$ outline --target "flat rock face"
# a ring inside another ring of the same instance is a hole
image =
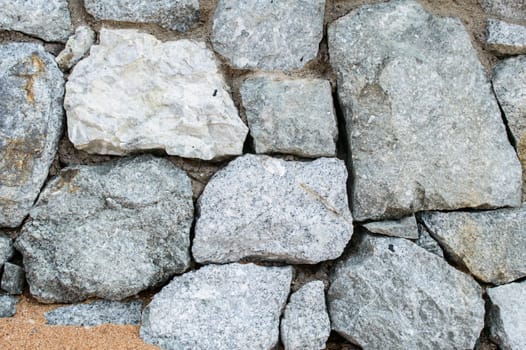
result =
[[[0,0],[0,30],[6,30],[19,31],[34,36],[38,37],[46,41],[52,41],[65,42],[73,30],[70,14],[68,8],[68,0]]]
[[[213,21],[212,43],[216,51],[227,58],[234,68],[243,69],[282,70],[287,71],[303,67],[307,63],[316,57],[319,45],[323,35],[323,27],[325,4],[325,0],[313,0],[309,1],[299,0],[277,1],[243,0],[219,0],[216,9]]]
[[[399,220],[385,221],[380,221],[367,223],[363,225],[368,231],[379,234],[395,237],[399,237],[411,239],[418,239],[419,235],[418,230],[416,219],[413,215]]]
[[[488,289],[487,293],[492,304],[489,315],[490,331],[491,338],[504,350],[517,350],[526,349],[526,288],[526,281],[519,283],[513,283],[506,285]]]
[[[17,265],[10,263],[5,263],[3,267],[3,271],[0,286],[2,290],[10,294],[17,295],[22,294],[24,290],[25,284],[25,273],[23,268]]]
[[[278,343],[280,316],[288,297],[293,271],[292,267],[264,267],[251,264],[235,264],[224,265],[209,265],[175,278],[155,296],[153,300],[144,311],[140,335],[147,342],[157,345],[166,350],[187,349],[215,349],[219,350],[272,349]]]
[[[63,108],[64,80],[61,72],[54,61],[54,57],[47,53],[42,46],[30,43],[12,43],[0,45],[0,210],[0,227],[18,227],[27,215],[48,175],[49,168],[54,159],[62,132],[63,122]],[[0,8],[5,9],[0,2]]]
[[[482,7],[489,15],[501,17],[514,20],[526,20],[526,2],[519,0],[479,0],[479,2]]]
[[[496,284],[504,284],[526,276],[526,235],[523,228],[526,223],[526,205],[520,208],[473,212],[451,212],[447,213],[435,212],[423,213],[422,219],[433,237],[438,240],[447,252],[467,267],[474,276],[485,282]]]
[[[80,326],[90,327],[105,324],[130,325],[139,325],[141,320],[142,300],[123,302],[101,300],[86,304],[78,304],[69,306],[61,307],[45,313],[47,324],[53,325]]]
[[[329,336],[331,328],[330,322],[326,307],[325,298],[324,285],[322,281],[314,281],[308,283],[296,292],[291,295],[290,300],[285,309],[284,315],[281,321],[281,340],[286,350],[314,350],[325,349],[327,340]]]
[[[334,22],[328,30],[331,62],[337,73],[339,99],[345,115],[351,151],[354,176],[353,215],[357,221],[402,217],[417,211],[431,209],[455,209],[469,207],[520,206],[521,172],[517,156],[508,141],[501,115],[483,67],[479,61],[468,34],[459,19],[436,17],[426,12],[418,2],[411,0],[397,0],[379,4],[365,6]]]
[[[350,341],[366,349],[473,349],[484,325],[484,303],[481,289],[471,277],[453,268],[442,259],[405,239],[364,235],[350,251],[348,257],[339,263],[331,275],[331,285],[328,293],[329,309],[333,329]]]
[[[92,297],[119,300],[161,283],[188,268],[190,261],[189,249],[190,243],[189,233],[193,217],[193,207],[190,180],[186,174],[167,160],[146,156],[90,166],[74,166],[64,169],[59,176],[48,183],[31,212],[32,220],[25,224],[15,244],[23,256],[31,294],[42,302],[76,302]]]
[[[311,162],[286,161],[266,156],[245,155],[233,161],[217,173],[211,179],[198,201],[199,215],[196,225],[192,249],[194,259],[201,263],[219,263],[234,262],[244,258],[273,261],[313,264],[326,260],[335,259],[341,255],[353,232],[352,219],[348,206],[346,191],[347,173],[343,161],[332,158],[321,158]]]
[[[488,20],[487,37],[487,44],[490,49],[500,54],[511,55],[526,54],[526,27],[519,25],[507,23],[503,21],[492,19]]]
[[[312,157],[335,156],[338,131],[331,90],[329,81],[317,79],[306,79],[284,80],[276,77],[266,76],[246,79],[241,88],[241,95],[255,149],[257,153],[278,153],[293,154],[305,157]]]
[[[82,25],[76,28],[74,35],[69,38],[63,51],[56,57],[56,61],[60,68],[64,70],[67,70],[71,68],[87,53],[94,42],[96,37],[95,33],[90,27]]]
[[[100,20],[109,20],[146,23],[155,23],[167,29],[181,31],[187,31],[195,23],[199,20],[199,0],[94,0],[84,0],[84,5],[88,13]]]
[[[210,159],[227,156],[241,154],[245,138],[248,130],[239,117],[213,54],[204,43],[187,40],[161,42],[151,35],[132,30],[117,30],[101,29],[100,44],[92,47],[89,57],[79,62],[69,77],[66,87],[65,107],[67,112],[69,137],[76,148],[92,153],[121,155],[140,150],[163,149],[169,154],[190,158]]]
[[[15,315],[16,311],[16,306],[18,302],[18,297],[6,294],[4,294],[0,292],[0,318],[7,317],[11,317]]]
[[[0,267],[11,258],[14,253],[13,244],[13,242],[11,238],[7,236],[0,233]]]

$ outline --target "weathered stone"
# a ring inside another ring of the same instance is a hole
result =
[[[94,302],[87,304],[78,304],[69,306],[61,307],[45,313],[47,323],[53,325],[79,326],[83,326],[87,327],[101,325],[105,323],[123,325],[139,325],[141,320],[142,300],[123,302],[109,301],[103,300]]]
[[[0,231],[0,268],[2,267],[4,263],[8,261],[12,256],[14,253],[13,242],[11,238],[5,235],[3,235]]]
[[[336,156],[336,142],[338,131],[330,84],[327,80],[313,79],[305,79],[285,80],[275,77],[261,76],[245,80],[241,88],[241,94],[251,134],[254,140],[255,149],[257,153],[278,153],[293,154],[306,157]]]
[[[490,49],[500,54],[511,55],[526,54],[526,27],[519,25],[507,23],[499,20],[489,19],[487,27],[487,34],[486,43]]]
[[[297,263],[313,264],[326,260],[336,259],[341,255],[353,232],[352,219],[348,206],[346,191],[347,173],[343,161],[333,158],[322,158],[309,162],[286,161],[266,156],[246,155],[235,160],[213,176],[198,201],[199,215],[196,224],[192,249],[194,259],[201,263],[217,263],[234,262],[244,258]]]
[[[3,272],[1,280],[1,289],[7,292],[7,293],[16,295],[24,293],[25,281],[25,273],[23,268],[17,265],[10,263],[5,263],[3,268]]]
[[[7,317],[11,317],[15,315],[16,311],[16,306],[18,302],[18,297],[6,294],[4,294],[0,293],[0,318]]]
[[[515,20],[526,20],[526,3],[522,0],[479,0],[482,7],[489,15]]]
[[[353,215],[357,221],[397,218],[422,210],[435,209],[454,209],[470,207],[485,208],[520,205],[521,171],[515,152],[509,143],[499,109],[486,75],[468,34],[459,19],[436,17],[425,11],[416,0],[396,0],[390,2],[364,6],[334,22],[328,30],[331,62],[337,73],[338,93],[346,121],[351,151],[354,177],[353,190]]]
[[[68,119],[68,135],[75,147],[90,153],[121,155],[139,150],[164,149],[169,154],[192,158],[210,159],[227,156],[241,154],[248,129],[240,119],[212,52],[202,43],[189,40],[162,42],[150,35],[133,30],[117,30],[101,29],[100,44],[92,47],[89,56],[78,63],[69,78],[66,88],[65,106]]]
[[[64,70],[68,70],[74,66],[89,50],[93,44],[95,40],[95,34],[93,30],[88,26],[83,25],[76,28],[74,35],[69,38],[63,51],[56,57],[56,61],[60,68]]]
[[[419,235],[418,230],[416,219],[414,216],[410,216],[400,219],[401,220],[386,221],[370,222],[363,225],[368,231],[379,234],[395,237],[399,237],[411,239],[418,239]]]
[[[34,36],[38,37],[46,41],[52,41],[65,42],[70,34],[73,30],[70,14],[68,8],[68,0],[0,0],[0,30],[8,30],[19,31]]]
[[[41,45],[30,43],[12,43],[0,45],[0,188],[0,227],[18,227],[27,215],[48,175],[49,168],[55,156],[63,126],[63,102],[64,82],[63,77],[55,62],[54,57],[47,53]]]
[[[84,0],[84,5],[88,13],[100,20],[108,20],[157,24],[169,30],[186,31],[199,21],[200,14],[199,9],[199,0],[95,0]]]
[[[92,297],[117,300],[133,295],[147,288],[155,286],[186,270],[190,262],[190,229],[193,218],[193,207],[190,180],[186,174],[167,160],[145,156],[90,166],[73,166],[63,169],[58,177],[49,182],[30,213],[32,220],[25,224],[15,245],[22,253],[31,294],[42,302],[76,302]]]
[[[422,214],[422,219],[431,234],[452,257],[466,266],[474,276],[483,281],[495,284],[504,284],[526,276],[526,235],[523,228],[526,224],[526,208],[524,204],[521,208],[468,212],[428,212]]]
[[[325,299],[324,285],[322,281],[314,281],[308,283],[296,292],[291,295],[290,300],[286,307],[281,323],[281,339],[284,346],[285,350],[314,350],[325,349],[327,340],[329,336],[331,328],[329,317],[327,313]]]
[[[519,283],[512,283],[507,285],[486,289],[492,305],[490,309],[489,316],[490,333],[492,340],[496,342],[502,350],[519,350],[526,349],[526,281]]]
[[[365,349],[473,349],[484,325],[484,303],[480,286],[469,276],[453,268],[442,259],[430,253],[408,240],[399,238],[366,235],[360,237],[352,247],[347,258],[338,263],[331,275],[331,285],[328,292],[329,310],[333,329],[349,340]]]
[[[240,69],[284,70],[288,71],[302,67],[317,56],[319,44],[323,36],[323,27],[325,4],[325,0],[315,0],[307,1],[299,0],[277,1],[242,0],[219,0],[216,9],[213,21],[212,43],[216,51],[227,58],[234,67]]]
[[[226,265],[209,265],[175,278],[155,296],[153,300],[144,311],[140,335],[146,342],[155,344],[167,350],[184,349],[214,349],[218,350],[253,349],[273,349],[278,341],[280,316],[288,297],[293,271],[292,267],[265,267],[249,264],[244,265],[235,263]]]
[[[436,240],[432,238],[425,226],[418,224],[419,238],[414,242],[419,246],[432,253],[443,258],[444,254],[442,249]]]

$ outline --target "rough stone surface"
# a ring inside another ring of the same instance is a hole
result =
[[[500,20],[490,19],[488,22],[487,35],[486,42],[490,49],[500,54],[510,55],[525,54],[526,52],[526,27],[521,25],[511,24]]]
[[[379,234],[395,237],[399,237],[411,239],[418,239],[419,235],[418,230],[416,219],[414,216],[410,216],[400,219],[401,220],[385,221],[371,222],[363,225],[368,231]]]
[[[68,0],[0,0],[0,30],[8,30],[19,31],[34,36],[38,37],[46,41],[52,41],[65,42],[73,30],[70,14],[68,8]]]
[[[227,58],[233,67],[238,69],[289,70],[300,68],[316,57],[319,45],[323,35],[323,27],[325,4],[325,0],[313,0],[309,1],[301,0],[275,1],[245,0],[219,0],[216,9],[213,21],[212,43],[216,51]]]
[[[484,303],[480,286],[469,276],[453,268],[442,259],[407,240],[399,238],[365,235],[353,246],[347,258],[338,263],[331,275],[331,285],[328,293],[329,309],[333,329],[349,340],[365,349],[473,349],[484,325]]]
[[[353,193],[353,215],[357,221],[402,217],[417,211],[431,209],[455,209],[469,207],[488,208],[520,205],[521,171],[515,152],[509,143],[499,109],[486,75],[468,34],[459,19],[434,16],[425,11],[418,2],[411,0],[395,0],[390,2],[364,6],[334,22],[328,30],[331,62],[337,73],[338,93],[346,121],[351,151],[354,176]]]
[[[140,335],[146,342],[155,344],[167,350],[184,349],[215,349],[219,350],[272,349],[277,345],[279,333],[279,320],[288,296],[293,273],[292,267],[264,267],[251,264],[244,265],[235,263],[226,265],[209,265],[175,278],[155,296],[143,313]]]
[[[217,263],[234,262],[244,258],[312,264],[327,260],[335,259],[341,255],[353,232],[351,214],[348,207],[346,188],[347,173],[343,161],[333,158],[321,158],[311,162],[286,161],[266,156],[246,155],[233,161],[213,176],[198,201],[199,215],[196,225],[192,249],[194,258],[197,262],[204,263],[212,262]]]
[[[331,328],[330,322],[326,307],[325,298],[324,285],[322,281],[315,281],[307,283],[296,292],[291,295],[290,300],[285,309],[284,315],[281,324],[281,339],[284,346],[285,350],[316,350],[325,349],[327,340],[329,336]]]
[[[100,43],[91,48],[90,56],[79,62],[73,71],[66,86],[65,106],[67,113],[69,138],[76,148],[91,153],[122,155],[138,150],[163,149],[169,154],[190,158],[199,158],[208,160],[219,157],[241,154],[248,129],[241,120],[213,55],[203,42],[184,40],[161,42],[151,35],[132,30],[117,30],[101,29]]]
[[[4,263],[8,261],[12,256],[14,253],[13,242],[11,238],[5,235],[3,235],[0,231],[0,268],[2,267]]]
[[[54,57],[47,53],[42,46],[30,43],[9,43],[0,46],[0,227],[18,227],[27,215],[48,175],[49,168],[54,158],[62,132],[63,120],[63,109],[62,105],[64,88],[64,82],[62,74],[56,65]]]
[[[55,325],[78,326],[95,326],[107,323],[111,324],[126,325],[139,325],[141,320],[142,301],[138,300],[126,302],[120,302],[103,300],[94,302],[87,304],[78,304],[69,306],[61,307],[45,313],[45,316],[48,324]]]
[[[25,224],[15,245],[22,253],[31,294],[42,302],[76,302],[92,297],[116,300],[133,295],[149,287],[153,287],[186,270],[190,262],[190,229],[193,218],[193,207],[190,180],[186,174],[167,160],[145,156],[89,166],[73,166],[62,170],[58,177],[49,182],[30,213],[32,220]]]
[[[0,318],[7,317],[11,317],[15,315],[16,311],[16,306],[18,302],[18,297],[6,294],[2,294],[0,291]]]
[[[74,35],[69,38],[63,51],[56,57],[56,61],[60,68],[64,70],[68,70],[74,66],[88,51],[93,44],[95,40],[95,34],[93,30],[88,26],[83,25],[76,28]]]
[[[489,313],[490,335],[493,340],[504,350],[519,350],[526,349],[526,281],[519,283],[513,283],[506,285],[488,289],[487,293],[492,304]]]
[[[443,213],[439,212],[430,212],[422,214],[422,219],[432,235],[450,255],[467,267],[475,277],[485,282],[496,284],[504,284],[526,276],[526,234],[524,230],[526,223],[526,208],[524,204],[521,208],[493,210],[492,211],[456,212]]]
[[[429,233],[425,226],[418,224],[419,238],[414,242],[419,246],[432,253],[443,258],[444,254],[442,249],[438,243]]]
[[[305,79],[285,80],[275,77],[261,76],[245,80],[241,88],[241,95],[256,153],[278,153],[293,154],[306,157],[336,156],[336,141],[338,133],[337,124],[333,103],[331,88],[329,81],[317,79]]]
[[[490,15],[515,20],[526,20],[526,2],[523,0],[478,0],[484,10]]]
[[[23,268],[17,265],[10,263],[5,263],[1,280],[1,289],[10,294],[18,295],[23,293],[25,285],[25,273]]]
[[[88,13],[100,20],[109,20],[144,23],[155,23],[169,30],[186,31],[192,27],[199,19],[200,14],[199,9],[199,0],[97,0],[84,0],[84,5]]]

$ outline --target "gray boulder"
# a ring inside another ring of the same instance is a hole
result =
[[[235,264],[224,265],[209,265],[175,278],[154,297],[143,313],[140,335],[146,341],[167,350],[190,349],[239,350],[252,349],[257,350],[272,349],[278,344],[280,316],[286,303],[293,275],[293,267],[264,267],[251,264]]]
[[[64,89],[63,75],[54,61],[54,57],[47,53],[41,45],[30,43],[8,43],[0,46],[0,212],[0,227],[18,227],[27,215],[48,175],[49,168],[54,159],[62,132],[63,122],[63,109],[62,105]]]
[[[499,54],[511,55],[526,54],[526,27],[524,26],[513,24],[494,19],[489,19],[487,27],[487,35],[486,42],[489,48]]]
[[[521,171],[518,159],[508,139],[499,108],[484,70],[472,45],[470,37],[459,19],[438,17],[426,12],[418,2],[413,0],[394,0],[390,2],[364,6],[332,23],[328,31],[331,63],[337,73],[338,95],[344,113],[349,139],[354,177],[353,190],[353,215],[357,221],[397,218],[428,209],[488,208],[520,205]]]
[[[478,0],[484,10],[490,15],[513,20],[526,20],[526,3],[522,0]]]
[[[193,218],[192,192],[189,177],[167,160],[144,156],[125,159],[115,162],[86,166],[79,165],[67,168],[47,184],[31,213],[31,220],[25,224],[14,246],[22,253],[31,294],[41,302],[76,302],[92,297],[117,300],[133,295],[147,288],[156,286],[188,268],[190,261],[190,229]]]
[[[338,263],[331,275],[331,283],[328,294],[329,310],[333,329],[350,341],[366,349],[473,349],[484,325],[484,303],[480,286],[469,276],[453,268],[442,259],[405,239],[366,235],[359,238],[345,259]]]
[[[309,1],[299,0],[277,1],[243,0],[219,0],[216,9],[213,20],[212,44],[217,52],[226,57],[234,68],[243,69],[281,70],[288,71],[302,67],[317,56],[319,44],[323,36],[323,31],[325,0],[313,0]]]
[[[321,158],[311,162],[286,161],[266,156],[246,155],[231,162],[212,177],[198,201],[198,216],[192,248],[193,256],[196,261],[202,263],[219,263],[234,262],[246,258],[271,261],[283,261],[291,263],[315,264],[325,260],[336,259],[341,255],[353,232],[352,219],[348,206],[346,191],[347,172],[343,161],[333,158]]]
[[[414,216],[405,217],[399,220],[370,222],[362,225],[369,231],[375,233],[394,237],[398,237],[410,239],[418,239],[419,235],[418,230],[416,219]]]
[[[4,263],[8,261],[12,256],[14,253],[13,242],[11,238],[5,235],[3,235],[0,231],[0,268],[2,267]]]
[[[18,297],[6,294],[0,293],[0,318],[9,317],[11,317],[15,315],[16,311],[16,306],[18,302]]]
[[[15,264],[9,263],[5,263],[3,268],[3,272],[0,284],[1,289],[10,294],[17,295],[22,294],[24,290],[25,284],[25,273],[23,268]]]

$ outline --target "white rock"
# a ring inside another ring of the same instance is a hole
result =
[[[80,26],[75,29],[75,34],[69,38],[63,51],[56,57],[56,61],[61,69],[67,70],[74,66],[88,51],[93,44],[95,40],[95,33],[90,27],[86,26]]]

